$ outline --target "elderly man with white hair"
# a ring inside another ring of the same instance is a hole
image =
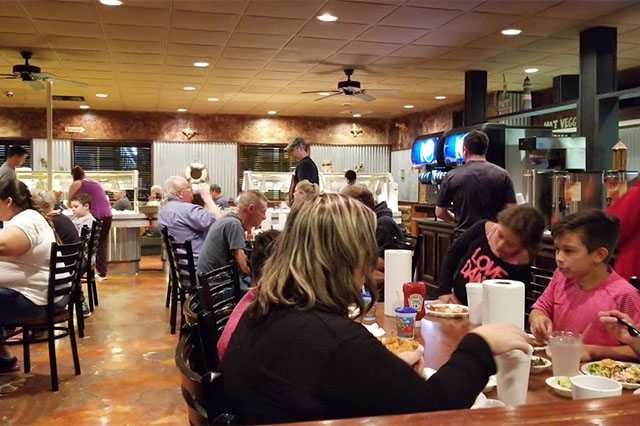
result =
[[[187,240],[191,241],[195,261],[197,261],[208,231],[215,221],[221,217],[221,212],[213,201],[209,192],[209,185],[202,183],[198,187],[205,208],[192,203],[193,197],[193,188],[183,176],[172,176],[165,181],[165,191],[167,202],[160,212],[158,218],[158,225],[159,229],[167,228],[170,235],[177,241],[182,242]]]

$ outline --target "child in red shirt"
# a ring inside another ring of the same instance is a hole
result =
[[[598,311],[619,310],[629,315],[636,323],[640,322],[640,297],[636,289],[618,274],[608,265],[617,241],[619,229],[618,219],[598,210],[590,210],[571,215],[556,223],[552,229],[556,251],[557,268],[547,288],[534,305],[529,320],[531,331],[539,340],[547,340],[550,333],[554,330],[570,331],[578,333],[584,332],[591,323],[591,328],[584,337],[582,361],[606,358],[613,358],[619,360],[635,359],[635,354],[629,346],[623,346],[610,334],[599,320]]]

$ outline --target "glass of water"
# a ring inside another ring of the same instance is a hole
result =
[[[551,352],[553,372],[554,376],[574,376],[579,374],[579,369],[582,350],[582,336],[576,333],[565,331],[555,331],[550,334],[549,341],[549,347]]]

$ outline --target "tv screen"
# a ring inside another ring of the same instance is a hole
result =
[[[462,149],[463,147],[463,140],[467,133],[461,133],[457,134],[453,134],[446,136],[444,144],[444,155],[445,163],[460,163],[464,161]]]
[[[416,165],[420,165],[433,164],[437,163],[436,152],[437,138],[433,137],[434,138],[420,139],[415,141],[412,147],[411,155],[412,163]]]

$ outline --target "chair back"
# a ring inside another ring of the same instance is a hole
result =
[[[100,235],[102,228],[102,220],[97,219],[93,221],[91,229],[87,243],[87,257],[88,261],[87,264],[89,269],[93,269],[95,265],[95,261]]]
[[[533,305],[547,287],[553,275],[553,271],[533,266],[531,268],[532,279],[528,286],[526,286],[525,297],[525,314],[527,318],[525,322],[528,326],[528,317]]]
[[[630,284],[632,284],[632,286],[638,290],[640,290],[640,279],[636,276],[632,276],[629,280]]]
[[[169,237],[169,246],[171,253],[171,257],[173,278],[180,288],[190,293],[197,285],[196,270],[192,248],[191,241],[177,242],[171,237]]]
[[[63,245],[63,244],[52,243],[50,253],[47,304],[47,314],[53,316],[56,299],[61,298],[71,300],[71,295],[76,293],[79,287],[82,274],[82,265],[84,254],[85,243],[82,241],[76,243]]]
[[[396,237],[394,237],[394,249],[407,250],[411,250],[413,254],[412,255],[412,266],[411,270],[412,275],[412,279],[419,279],[415,276],[416,274],[416,270],[420,257],[422,253],[422,243],[423,235],[419,234],[416,238],[410,235],[405,235],[405,241],[401,241]]]
[[[180,338],[176,350],[175,361],[181,377],[181,389],[183,397],[187,405],[188,418],[191,425],[231,424],[234,416],[229,414],[225,414],[223,405],[224,397],[222,378],[220,373],[210,371],[200,374],[192,368],[192,355],[198,352],[199,341],[197,324],[184,332]]]
[[[202,310],[207,311],[212,313],[216,331],[218,336],[221,334],[233,310],[239,301],[241,296],[238,271],[236,262],[231,262],[230,264],[213,270],[199,276],[199,280],[198,293]]]

